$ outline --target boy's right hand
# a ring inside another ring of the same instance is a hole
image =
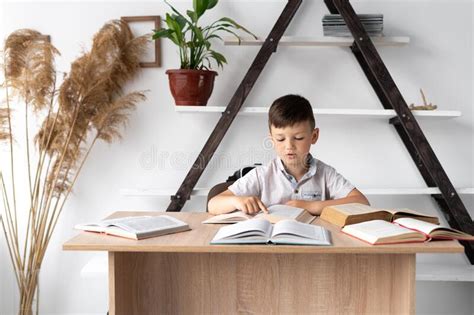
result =
[[[247,214],[255,214],[261,211],[268,213],[268,209],[267,208],[260,199],[256,196],[235,196],[234,203],[235,208]]]

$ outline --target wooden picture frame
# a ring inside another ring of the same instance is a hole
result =
[[[154,22],[154,29],[161,29],[161,20],[160,16],[125,16],[120,18],[128,24],[136,22]],[[140,66],[144,68],[161,67],[161,41],[162,40],[158,39],[154,41],[154,61],[150,62],[140,62]]]

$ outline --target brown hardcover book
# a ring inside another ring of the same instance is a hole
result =
[[[356,203],[349,203],[351,204],[346,204],[330,206],[325,207],[322,211],[320,218],[341,227],[347,225],[373,220],[383,220],[391,222],[399,218],[408,217],[413,218],[434,224],[439,224],[439,220],[438,217],[424,214],[410,209],[395,209],[391,210],[387,209],[380,209],[365,205]]]

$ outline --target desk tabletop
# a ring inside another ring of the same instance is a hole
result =
[[[197,253],[280,253],[284,254],[293,253],[333,253],[356,254],[378,253],[389,254],[438,253],[459,253],[465,250],[457,241],[436,241],[421,243],[381,245],[370,245],[342,233],[338,227],[318,218],[313,223],[324,227],[331,232],[333,246],[257,245],[209,245],[211,240],[222,224],[202,224],[201,222],[210,217],[210,214],[201,212],[176,212],[120,211],[112,214],[107,218],[114,218],[138,215],[159,215],[164,214],[173,216],[188,223],[192,230],[183,232],[145,239],[139,241],[108,235],[89,232],[81,232],[70,240],[63,244],[63,250],[96,251],[125,252],[174,252]]]

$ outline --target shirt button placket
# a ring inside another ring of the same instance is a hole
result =
[[[293,192],[293,199],[300,199],[298,197],[299,189],[297,188],[295,188]]]

